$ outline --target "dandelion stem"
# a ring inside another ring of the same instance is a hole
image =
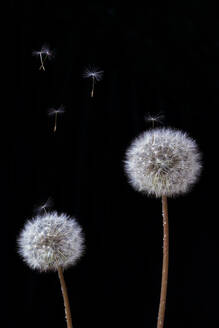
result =
[[[95,82],[95,78],[93,75],[92,80],[92,84],[91,97],[95,96],[94,95],[94,86]]]
[[[44,58],[43,62],[44,64],[48,56],[48,54],[46,54]]]
[[[162,206],[163,226],[163,255],[162,276],[161,289],[160,300],[159,311],[157,324],[157,328],[163,328],[164,324],[165,315],[166,299],[167,292],[168,272],[169,252],[169,238],[168,217],[168,211],[167,198],[166,196],[162,196]]]
[[[40,59],[41,65],[39,69],[39,70],[43,69],[45,72],[44,61],[46,60],[43,61],[42,55],[41,51],[40,53],[39,56],[40,54]]]
[[[54,129],[53,130],[55,134],[57,127],[57,111],[55,114],[55,118]]]
[[[58,274],[61,286],[62,293],[64,302],[65,312],[67,324],[67,328],[73,328],[72,323],[71,313],[70,308],[69,300],[67,290],[66,284],[64,278],[63,272],[61,267],[59,265],[58,270]]]

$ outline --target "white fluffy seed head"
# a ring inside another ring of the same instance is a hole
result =
[[[84,240],[81,227],[74,218],[71,218],[65,214],[59,214],[54,211],[43,215],[39,215],[28,221],[25,226],[18,239],[18,244],[19,248],[18,251],[28,265],[33,269],[37,269],[41,271],[53,271],[57,270],[59,266],[66,268],[74,264],[82,256],[84,249]]]
[[[200,174],[201,168],[201,156],[195,141],[182,132],[168,128],[157,128],[145,132],[135,139],[127,151],[125,165],[125,170],[133,187],[138,191],[158,197],[164,196],[172,197],[187,192],[191,186],[195,183]]]

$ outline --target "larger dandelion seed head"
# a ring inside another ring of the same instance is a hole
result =
[[[138,191],[159,197],[164,196],[173,196],[187,192],[191,186],[195,183],[201,171],[200,154],[195,141],[182,132],[168,128],[157,128],[145,132],[138,137],[131,145],[127,151],[126,155],[125,168],[126,172],[133,187]]]
[[[41,271],[52,271],[57,270],[59,266],[66,268],[74,264],[82,255],[84,248],[84,240],[81,227],[74,218],[71,218],[65,214],[58,214],[56,211],[37,216],[27,222],[18,239],[19,251],[25,262],[33,269],[37,269]]]

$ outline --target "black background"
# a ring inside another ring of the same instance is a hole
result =
[[[8,50],[4,49],[8,58],[9,96],[1,126],[7,129],[1,141],[4,149],[2,177],[1,261],[3,313],[2,318],[6,318],[5,327],[65,327],[62,299],[58,278],[55,273],[42,274],[31,270],[22,262],[17,253],[16,239],[26,220],[32,217],[34,206],[52,196],[57,210],[75,216],[83,227],[86,238],[86,254],[78,264],[65,272],[71,305],[74,328],[93,327],[155,327],[159,302],[162,256],[162,228],[161,203],[159,199],[149,198],[134,191],[127,181],[123,167],[124,155],[130,141],[151,125],[143,120],[146,113],[165,113],[165,125],[183,130],[196,140],[203,155],[203,169],[201,179],[188,195],[169,200],[170,238],[170,260],[168,293],[165,326],[169,328],[194,327],[209,327],[218,325],[218,265],[217,192],[218,160],[219,60],[219,23],[218,12],[205,1],[182,1],[170,3],[148,2],[144,5],[122,3],[118,1],[53,2],[45,1],[8,1]],[[90,99],[90,82],[82,78],[83,69],[92,63],[104,70],[104,79],[96,84],[94,99]],[[39,71],[39,59],[32,56],[32,50],[39,50],[45,42],[55,51],[54,59],[46,63],[46,72]],[[52,131],[53,123],[47,112],[50,107],[57,107],[63,103],[67,112],[58,118],[58,128],[55,136]]]

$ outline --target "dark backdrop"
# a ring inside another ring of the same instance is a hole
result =
[[[201,179],[189,194],[169,201],[170,232],[170,265],[166,319],[166,327],[209,327],[218,325],[218,241],[217,218],[218,135],[219,81],[219,23],[218,12],[206,2],[194,1],[169,3],[149,2],[143,6],[112,1],[51,2],[47,1],[9,1],[7,27],[9,50],[3,48],[8,60],[9,94],[7,105],[2,110],[6,115],[1,128],[7,127],[1,143],[6,155],[2,157],[2,228],[2,282],[1,297],[4,301],[2,318],[6,318],[5,327],[65,327],[62,298],[56,273],[42,274],[30,270],[17,255],[16,239],[26,220],[32,216],[34,206],[52,196],[57,211],[63,211],[77,218],[84,230],[86,238],[86,254],[78,265],[65,272],[70,298],[74,328],[93,327],[155,327],[159,302],[162,256],[162,221],[160,200],[146,197],[134,191],[127,181],[123,168],[124,154],[132,139],[150,126],[144,119],[146,113],[165,113],[165,126],[178,128],[188,132],[190,136],[196,139],[203,154],[203,170]],[[96,85],[94,99],[89,98],[90,82],[82,78],[83,69],[90,64],[94,64],[104,70],[104,79]],[[32,56],[32,51],[40,49],[45,42],[55,51],[55,59],[46,63],[46,72],[39,71],[39,60]],[[66,113],[58,118],[58,128],[55,137],[52,131],[52,121],[47,114],[48,107],[65,105]]]

